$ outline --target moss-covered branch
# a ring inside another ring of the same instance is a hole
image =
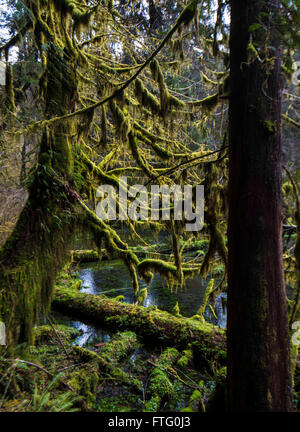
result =
[[[151,373],[149,381],[148,392],[151,396],[150,400],[146,401],[145,411],[158,411],[161,404],[162,400],[166,400],[174,398],[174,386],[169,377],[167,373],[167,370],[172,368],[179,356],[179,352],[174,348],[169,348],[164,350]]]
[[[282,114],[282,116],[283,120],[284,120],[288,123],[289,123],[298,128],[300,128],[300,123],[296,121],[287,115],[286,114]]]

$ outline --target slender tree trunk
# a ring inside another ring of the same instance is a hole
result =
[[[229,248],[228,311],[228,402],[230,411],[289,411],[291,402],[291,387],[286,298],[282,258],[281,202],[281,99],[280,51],[276,35],[276,24],[279,12],[278,2],[274,0],[231,0],[230,68],[231,74],[230,123],[230,155],[228,244]],[[261,27],[252,25],[261,23]]]

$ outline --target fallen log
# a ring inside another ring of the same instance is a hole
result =
[[[146,402],[145,407],[145,411],[158,411],[163,401],[171,399],[175,397],[175,392],[174,387],[166,371],[173,366],[179,356],[179,352],[174,348],[168,348],[164,350],[151,373],[148,386],[147,393],[150,393],[150,399]]]
[[[149,307],[137,306],[116,301],[105,296],[88,294],[69,287],[57,286],[55,290],[52,302],[52,308],[57,311],[80,320],[86,323],[115,330],[131,330],[141,337],[146,345],[159,345],[169,347],[175,347],[179,349],[184,349],[190,346],[196,356],[195,363],[201,367],[206,366],[213,360],[221,365],[225,365],[226,349],[225,335],[224,331],[210,324],[194,318],[188,318],[176,317],[153,306]]]
[[[80,361],[84,361],[88,363],[94,362],[98,368],[97,377],[100,378],[100,373],[104,371],[104,372],[108,374],[114,379],[130,387],[136,391],[141,392],[142,390],[140,381],[129,374],[116,365],[113,361],[105,359],[101,355],[82,347],[74,346],[72,348],[72,353],[80,359]],[[77,374],[80,376],[80,373]]]
[[[135,333],[128,331],[116,334],[109,342],[105,343],[101,349],[100,354],[102,358],[115,364],[116,364],[133,352],[139,347],[138,339]]]

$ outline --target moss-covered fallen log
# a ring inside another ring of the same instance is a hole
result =
[[[145,411],[158,411],[163,401],[165,401],[175,397],[174,387],[167,372],[168,369],[172,368],[179,356],[179,352],[174,348],[166,348],[161,355],[150,375],[149,384],[147,393],[150,393],[150,399],[146,403],[145,407]]]
[[[104,296],[92,295],[80,292],[75,289],[61,287],[57,287],[55,291],[52,303],[52,308],[57,311],[67,315],[75,317],[83,322],[103,327],[120,330],[131,330],[143,338],[145,344],[150,345],[159,345],[175,347],[179,349],[185,349],[189,344],[197,355],[197,362],[201,367],[200,357],[206,364],[213,360],[224,365],[225,357],[225,336],[224,331],[212,325],[197,319],[176,317],[155,307],[145,307],[119,302]]]
[[[34,343],[38,345],[48,343],[48,344],[52,342],[57,343],[57,338],[64,340],[68,342],[75,339],[80,336],[82,332],[75,328],[60,324],[55,326],[46,325],[42,325],[34,328],[33,332],[34,338]]]
[[[103,359],[110,361],[114,364],[118,363],[120,361],[126,357],[136,349],[137,349],[139,345],[137,337],[134,332],[127,331],[122,333],[119,333],[112,338],[109,342],[105,344],[101,350],[100,354]]]
[[[108,374],[112,379],[116,380],[125,385],[128,386],[136,391],[141,392],[141,384],[139,380],[133,377],[124,371],[113,362],[104,358],[96,353],[85,348],[77,346],[72,346],[72,353],[76,355],[82,362],[93,363],[97,364],[98,369],[97,373],[99,376],[99,372]]]

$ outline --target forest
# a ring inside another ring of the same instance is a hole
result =
[[[144,412],[151,413],[300,412],[300,131],[300,13],[298,0],[4,0],[0,2],[0,407],[0,412]]]

